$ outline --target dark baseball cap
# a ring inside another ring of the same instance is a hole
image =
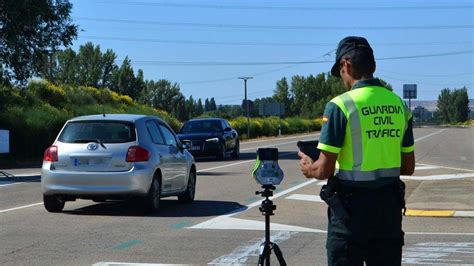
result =
[[[336,53],[336,60],[331,70],[331,74],[334,76],[340,77],[340,61],[343,56],[347,53],[353,50],[358,49],[368,49],[373,56],[373,51],[368,42],[365,38],[361,37],[353,36],[348,36],[350,37],[346,37],[339,42],[338,47]]]

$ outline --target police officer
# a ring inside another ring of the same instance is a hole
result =
[[[376,66],[372,48],[365,38],[350,36],[341,40],[336,51],[336,61],[330,72],[334,76],[341,77],[346,88],[350,90],[334,98],[326,105],[318,147],[321,152],[320,156],[314,163],[305,153],[299,152],[301,172],[308,178],[329,179],[328,184],[323,187],[320,195],[328,204],[328,232],[326,246],[329,265],[374,265],[400,265],[404,240],[404,233],[401,227],[404,204],[404,184],[400,179],[400,175],[413,175],[415,163],[411,113],[402,99],[386,87],[377,79],[373,78]]]

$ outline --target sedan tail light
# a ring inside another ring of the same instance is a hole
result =
[[[58,161],[58,147],[54,145],[52,145],[45,150],[43,158],[43,161],[55,162]]]
[[[133,162],[148,161],[150,157],[150,153],[144,148],[140,146],[130,146],[128,150],[126,160],[128,162]]]

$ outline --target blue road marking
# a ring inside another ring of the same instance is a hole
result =
[[[191,226],[193,224],[192,221],[188,220],[184,220],[184,221],[174,224],[171,227],[174,229],[180,229]]]
[[[116,251],[120,250],[124,250],[129,249],[129,248],[138,244],[142,242],[138,240],[131,240],[117,245],[113,247],[112,246],[112,250],[116,250]]]
[[[254,202],[258,200],[260,198],[254,197],[250,197],[243,200],[248,203],[250,202]]]

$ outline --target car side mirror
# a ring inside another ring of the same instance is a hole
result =
[[[229,131],[232,131],[232,128],[228,127],[227,127],[223,130],[227,132]]]
[[[191,141],[187,140],[183,141],[182,140],[181,147],[183,149],[189,150],[190,149],[192,145],[191,146]]]

